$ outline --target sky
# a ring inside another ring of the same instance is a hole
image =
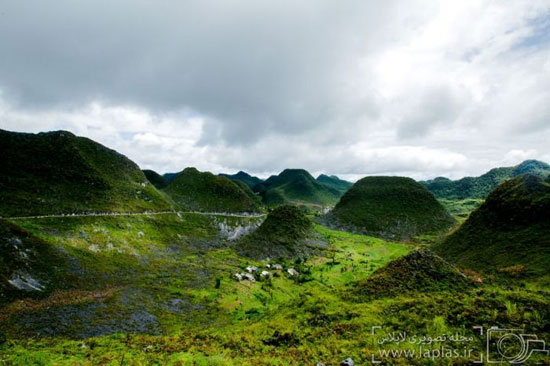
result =
[[[173,173],[190,166],[216,173],[244,171],[265,177],[287,168],[304,168],[315,174],[328,173],[352,180],[368,175],[402,175],[420,179],[478,175],[495,166],[510,166],[531,158],[550,162],[550,0],[403,0],[399,1],[333,0],[272,1],[262,0],[159,0],[76,1],[0,0],[0,128],[13,131],[37,132],[63,129],[90,138],[126,155],[144,168]]]

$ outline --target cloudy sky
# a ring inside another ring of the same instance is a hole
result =
[[[387,1],[345,0],[262,1],[150,0],[38,1],[0,0],[0,129],[33,132],[63,129],[94,139],[130,157],[142,167],[171,173],[190,166],[215,172],[244,170],[264,177],[288,167],[303,167],[314,173],[326,172],[351,179],[374,174],[406,175],[422,179],[441,175],[454,177],[479,174],[494,166],[513,165],[529,157],[550,161],[550,0],[465,0],[457,1],[415,0]]]

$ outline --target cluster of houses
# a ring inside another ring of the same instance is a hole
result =
[[[238,281],[245,281],[255,282],[258,278],[262,279],[263,278],[270,277],[273,275],[273,271],[284,271],[283,265],[279,264],[267,264],[264,269],[259,268],[255,266],[249,266],[245,268],[246,272],[242,273],[235,273],[234,276]],[[291,276],[298,276],[300,273],[293,268],[288,268],[286,272]]]

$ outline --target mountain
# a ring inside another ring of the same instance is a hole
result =
[[[340,191],[334,188],[329,187],[315,180],[306,170],[300,169],[287,169],[276,176],[272,176],[265,181],[255,186],[254,191],[259,192],[263,198],[264,203],[269,206],[274,206],[287,203],[302,204],[329,205],[335,204],[341,195]]]
[[[257,177],[249,175],[248,173],[241,171],[239,171],[239,172],[233,175],[227,174],[219,174],[220,176],[224,176],[232,180],[236,181],[240,181],[244,183],[251,189],[258,184],[262,183],[264,181],[263,180]]]
[[[35,134],[25,133],[18,133],[0,130],[0,216],[40,215],[92,211],[126,211],[163,210],[170,209],[170,204],[167,198],[148,182],[143,173],[135,163],[119,153],[89,139],[76,136],[69,132],[61,131]]]
[[[260,204],[248,194],[236,183],[225,177],[215,175],[208,172],[200,172],[194,168],[186,168],[173,179],[165,190],[183,210],[210,212],[261,212]]]
[[[550,165],[540,161],[534,160],[527,160],[516,166],[496,168],[478,177],[467,177],[454,181],[447,178],[440,177],[420,183],[425,185],[437,198],[455,199],[478,198],[484,198],[502,182],[523,174],[533,174],[544,178],[550,175]]]
[[[359,295],[370,297],[391,297],[418,292],[461,291],[473,285],[473,282],[442,258],[429,251],[414,251],[403,257],[390,262],[385,266],[375,271],[372,276],[358,286],[356,290]]]
[[[462,267],[491,272],[514,266],[521,266],[531,273],[547,274],[550,267],[550,194],[550,182],[544,181],[539,177],[532,175],[522,175],[502,184],[490,194],[482,205],[472,213],[462,226],[435,249],[439,254]]]
[[[247,194],[252,201],[256,202],[258,206],[263,206],[263,204],[260,195],[252,191],[252,190],[247,184],[242,181],[238,180],[231,180],[240,187],[243,192]]]
[[[318,176],[316,180],[321,183],[328,187],[338,190],[341,194],[344,194],[353,184],[353,183],[343,180],[339,179],[337,176],[331,175],[333,176],[329,176],[322,174]]]
[[[259,259],[268,258],[291,257],[299,255],[308,255],[327,247],[327,243],[314,231],[313,224],[304,214],[300,209],[292,205],[281,205],[268,214],[267,218],[256,231],[245,237],[236,245],[236,249],[239,254]]]
[[[163,173],[163,178],[169,183],[173,181],[178,175],[180,173],[165,173],[164,175]]]
[[[10,222],[0,219],[0,305],[10,300],[23,297],[42,297],[50,293],[52,289],[60,286],[65,276],[66,261],[50,244]]]
[[[148,181],[152,184],[158,189],[163,189],[167,187],[168,183],[166,179],[162,176],[152,170],[142,170],[144,174]]]
[[[449,228],[455,221],[427,189],[417,182],[410,178],[400,177],[373,176],[364,178],[355,183],[344,195],[325,219],[328,225],[383,238],[397,240],[408,239],[414,236],[438,231]]]

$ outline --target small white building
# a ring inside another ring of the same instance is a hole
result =
[[[293,268],[289,268],[287,271],[289,275],[294,276],[298,276],[299,274],[300,273]]]
[[[258,271],[258,267],[252,266],[248,266],[247,268],[246,266],[246,271],[249,273],[253,273]]]

